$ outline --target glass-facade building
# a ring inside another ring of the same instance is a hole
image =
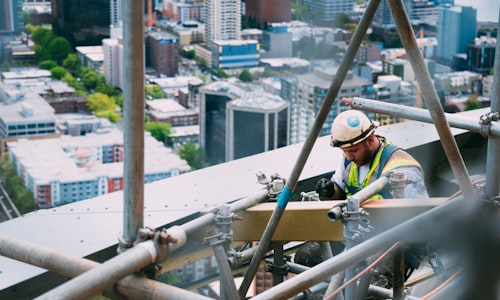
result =
[[[227,127],[228,131],[227,155],[227,160],[232,160],[276,149],[285,146],[289,144],[289,102],[282,100],[279,96],[270,96],[267,97],[244,99],[238,99],[233,101],[228,104],[228,112]]]
[[[454,6],[452,7],[446,7],[441,10],[439,15],[438,30],[437,37],[439,41],[447,41],[439,44],[438,43],[436,56],[445,62],[449,62],[452,60],[453,56],[459,53],[466,53],[468,44],[474,40],[476,35],[476,30],[477,12],[475,8],[463,6]]]
[[[0,17],[0,36],[9,36],[18,35],[22,32],[24,28],[24,24],[22,8],[22,0],[4,0],[1,2]]]
[[[255,67],[259,65],[259,43],[255,40],[233,40],[229,41],[225,40],[220,40],[211,42],[212,58],[212,67],[214,70],[221,69]]]

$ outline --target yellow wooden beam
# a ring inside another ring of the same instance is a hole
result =
[[[341,201],[310,201],[306,202],[289,202],[280,220],[272,239],[274,241],[343,241],[343,222],[330,222],[327,216],[327,212]],[[369,214],[368,219],[377,231],[387,229],[445,202],[447,198],[430,198],[426,199],[393,199],[367,202],[363,207]],[[238,213],[242,220],[233,222],[233,241],[259,241],[277,203],[261,203]]]

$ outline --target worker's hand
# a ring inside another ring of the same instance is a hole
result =
[[[315,190],[319,195],[320,199],[331,199],[335,193],[334,184],[330,179],[324,178],[322,178],[317,182]]]

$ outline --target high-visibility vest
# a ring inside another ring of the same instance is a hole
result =
[[[364,188],[377,179],[383,174],[386,174],[399,167],[417,167],[423,172],[422,168],[418,162],[408,153],[402,149],[397,147],[383,137],[377,136],[383,144],[378,151],[371,163],[371,167],[361,185],[359,187],[358,174],[358,167],[353,167],[353,163],[345,158],[344,164],[346,171],[344,174],[348,177],[344,179],[346,196],[352,195]],[[389,190],[385,188],[378,193],[369,198],[373,200],[378,199],[386,199],[393,198]]]

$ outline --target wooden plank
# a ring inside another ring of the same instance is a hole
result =
[[[341,201],[315,201],[311,202],[289,202],[283,214],[272,239],[274,241],[343,241],[343,222],[330,222],[327,217],[327,212]],[[377,231],[387,229],[445,202],[447,198],[430,198],[426,199],[397,199],[374,201],[367,202],[363,207],[369,214],[370,225],[374,226]],[[277,203],[260,203],[242,212],[236,213],[243,219],[232,224],[234,241],[259,241]]]

